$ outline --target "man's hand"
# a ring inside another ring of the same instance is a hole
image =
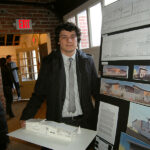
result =
[[[20,124],[22,128],[26,126],[26,121],[24,120],[20,120]]]

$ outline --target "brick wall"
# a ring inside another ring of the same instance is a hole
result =
[[[54,34],[54,30],[57,25],[59,24],[59,20],[55,14],[49,10],[43,7],[44,8],[37,6],[21,5],[12,5],[0,4],[0,32],[1,34],[6,33],[10,34],[13,33],[23,34],[24,33],[50,33],[51,38],[52,48],[53,50],[55,47]],[[32,25],[33,23],[32,30],[16,30],[16,28],[14,24],[16,23],[16,19],[32,19]]]
[[[53,50],[55,47],[54,35],[54,31],[55,27],[59,24],[59,20],[56,15],[49,10],[48,9],[36,6],[37,7],[26,5],[12,5],[0,4],[0,34],[6,34],[4,33],[11,34],[16,34],[41,33],[50,33],[51,41],[51,46]],[[16,27],[13,25],[16,23],[16,19],[32,19],[33,27],[32,25],[32,30],[16,30]],[[1,79],[1,74],[0,77],[0,99],[2,102],[5,109],[5,100],[3,97],[3,93]]]

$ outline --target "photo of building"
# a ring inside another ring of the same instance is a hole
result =
[[[104,65],[103,68],[103,76],[115,77],[120,78],[128,78],[128,66],[118,66],[108,65]]]
[[[144,66],[136,65],[134,66],[133,79],[137,80],[141,80],[150,81],[150,66]]]
[[[149,150],[150,149],[150,145],[147,144],[129,135],[123,132],[122,131],[120,141],[119,150]]]
[[[103,94],[112,96],[126,100],[134,102],[143,104],[150,105],[150,85],[148,84],[144,84],[132,82],[124,81],[115,80],[103,78],[101,80],[101,86],[100,93]]]
[[[126,130],[127,134],[128,134],[137,138],[138,139],[139,139],[145,142],[146,143],[150,144],[150,118],[149,120],[150,112],[150,108],[146,106],[133,103],[130,103],[129,115],[128,117],[127,132]]]

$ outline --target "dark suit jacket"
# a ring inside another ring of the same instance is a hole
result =
[[[7,145],[9,142],[9,138],[6,134],[8,133],[7,121],[6,123],[5,113],[0,99],[0,149],[2,150],[6,150]]]
[[[33,118],[34,116],[44,99],[46,99],[47,103],[47,107],[46,116],[47,120],[50,120],[60,122],[62,115],[62,110],[65,98],[66,88],[66,84],[65,71],[64,67],[63,60],[60,50],[56,50],[58,51],[54,51],[49,55],[43,59],[40,71],[37,82],[36,83],[34,91],[31,98],[23,112],[21,118],[21,120],[26,120],[30,118]],[[79,50],[77,50],[76,57],[76,61],[77,77],[79,94],[81,106],[86,124],[82,127],[93,129],[96,127],[96,123],[94,122],[97,116],[97,113],[96,113],[92,103],[91,96],[94,96],[98,101],[99,91],[99,81],[97,75],[92,57],[83,52]]]

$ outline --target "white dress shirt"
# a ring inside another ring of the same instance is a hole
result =
[[[71,58],[63,54],[62,55],[64,63],[66,78],[66,95],[63,107],[62,113],[62,117],[71,117],[80,115],[84,114],[82,112],[79,96],[78,87],[77,79],[76,68],[76,58],[75,60],[76,56],[75,58],[76,53],[72,56],[70,57],[73,58],[72,65],[73,65],[74,75],[74,87],[75,97],[75,101],[76,111],[74,113],[70,112],[68,112],[69,98],[69,63],[70,65],[69,58]]]

